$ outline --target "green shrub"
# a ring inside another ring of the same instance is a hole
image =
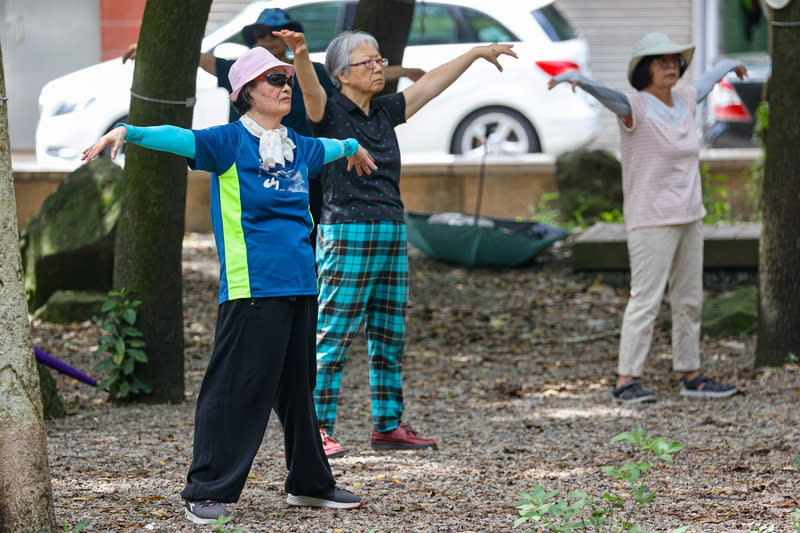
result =
[[[732,221],[731,208],[727,200],[728,194],[727,190],[724,185],[728,182],[728,176],[720,174],[712,175],[709,171],[709,167],[706,165],[701,168],[701,179],[703,190],[703,203],[707,214],[703,218],[703,224],[712,224]]]
[[[522,500],[514,503],[521,515],[514,523],[514,528],[530,521],[543,530],[565,532],[583,529],[613,533],[644,533],[633,521],[636,514],[655,499],[661,488],[652,488],[645,483],[652,466],[647,458],[652,455],[664,462],[673,462],[672,454],[684,447],[681,442],[669,442],[663,437],[652,438],[652,434],[645,435],[640,427],[635,433],[621,433],[611,439],[611,443],[622,441],[637,444],[644,457],[641,461],[631,461],[619,467],[605,466],[601,469],[611,478],[627,482],[629,488],[626,496],[607,491],[599,498],[594,498],[584,491],[578,490],[569,493],[568,498],[554,500],[560,491],[548,492],[538,484],[532,493],[519,493]],[[676,529],[673,533],[686,531],[686,526]]]
[[[87,518],[82,520],[77,524],[71,528],[70,527],[66,520],[63,520],[62,525],[63,531],[67,533],[77,533],[81,531],[90,524],[91,520]]]
[[[140,331],[134,327],[137,317],[136,309],[142,301],[128,299],[129,291],[123,288],[120,292],[111,290],[108,294],[112,298],[104,304],[101,311],[105,316],[101,319],[95,317],[95,321],[100,324],[102,329],[107,334],[100,337],[97,350],[93,353],[95,358],[103,354],[109,355],[94,366],[94,371],[105,371],[108,377],[97,385],[97,390],[110,390],[117,399],[127,398],[130,394],[149,393],[152,389],[146,381],[135,374],[136,363],[146,363],[148,359],[143,349],[146,344]]]

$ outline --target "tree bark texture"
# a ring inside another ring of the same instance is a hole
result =
[[[378,42],[381,55],[389,60],[389,65],[401,65],[408,40],[412,22],[415,4],[414,0],[359,0],[353,24],[354,29],[365,31],[375,37]],[[380,94],[386,94],[396,92],[397,86],[397,80],[386,83],[385,88]]]
[[[800,151],[796,148],[800,136],[800,109],[797,104],[800,93],[800,26],[783,24],[800,22],[800,0],[793,0],[782,9],[774,10],[774,22],[772,26],[772,73],[768,88],[769,120],[766,143],[766,159],[762,195],[763,199],[759,265],[759,315],[756,366],[781,365],[790,352],[800,357],[800,232],[800,217],[797,213],[800,205]]]
[[[115,289],[129,288],[142,301],[136,326],[144,335],[148,363],[138,373],[153,386],[152,394],[136,399],[156,403],[181,402],[184,398],[184,373],[181,251],[184,226],[187,179],[187,164],[184,158],[127,144],[126,149],[126,165],[121,189],[122,209],[116,235],[114,281]],[[194,97],[200,48],[211,0],[149,0],[145,7],[137,51],[130,109],[130,123],[139,126],[169,124],[187,128],[191,127],[193,107],[182,104],[155,102],[151,100],[182,102]]]
[[[23,280],[16,204],[10,153],[10,141],[8,133],[8,105],[4,80],[2,50],[0,50],[0,104],[0,533],[37,533],[55,531],[51,484],[38,373],[34,359]]]

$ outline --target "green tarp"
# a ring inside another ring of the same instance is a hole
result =
[[[517,266],[529,261],[556,241],[566,236],[568,232],[559,228],[536,222],[519,222],[489,217],[480,217],[476,226],[473,216],[454,213],[432,215],[428,213],[406,212],[406,220],[408,241],[429,256],[444,261],[468,266],[505,267]]]

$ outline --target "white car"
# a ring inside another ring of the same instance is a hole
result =
[[[520,59],[501,57],[503,73],[487,61],[476,61],[457,81],[396,130],[402,156],[449,154],[482,155],[487,134],[491,134],[488,148],[494,153],[510,155],[537,152],[557,154],[584,146],[597,137],[599,107],[584,93],[573,94],[565,83],[549,92],[546,82],[557,73],[577,69],[588,75],[588,44],[572,27],[550,0],[430,0],[416,2],[413,23],[403,61],[404,66],[429,70],[480,43],[511,42]],[[40,94],[40,117],[36,135],[36,153],[39,164],[77,166],[82,151],[118,122],[127,120],[134,64],[115,59],[58,78],[45,85]],[[202,51],[233,59],[245,51],[240,28],[253,22],[264,8],[280,7],[303,25],[313,60],[324,62],[324,49],[340,30],[351,27],[356,7],[356,1],[276,0],[254,2],[202,40]],[[228,121],[227,92],[216,86],[216,79],[198,68],[197,97],[192,127],[200,128]],[[404,77],[397,86],[400,91],[412,82]]]

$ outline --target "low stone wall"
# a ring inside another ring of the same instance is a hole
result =
[[[465,161],[454,156],[439,156],[427,158],[404,158],[401,182],[401,194],[407,210],[419,212],[458,212],[474,214],[477,206],[481,161]],[[554,179],[555,157],[543,154],[530,154],[512,160],[490,157],[486,159],[479,211],[483,215],[507,218],[529,218],[533,209],[538,205],[543,195],[557,191]],[[760,154],[758,149],[715,149],[701,152],[701,165],[708,165],[710,173],[728,175],[728,181],[724,185],[733,214],[744,217],[750,214],[745,188],[750,166]],[[20,227],[24,227],[45,199],[65,177],[67,172],[26,167],[20,169],[14,168],[15,189]],[[206,172],[189,171],[186,210],[186,231],[207,232],[211,230],[209,211],[209,176]]]

